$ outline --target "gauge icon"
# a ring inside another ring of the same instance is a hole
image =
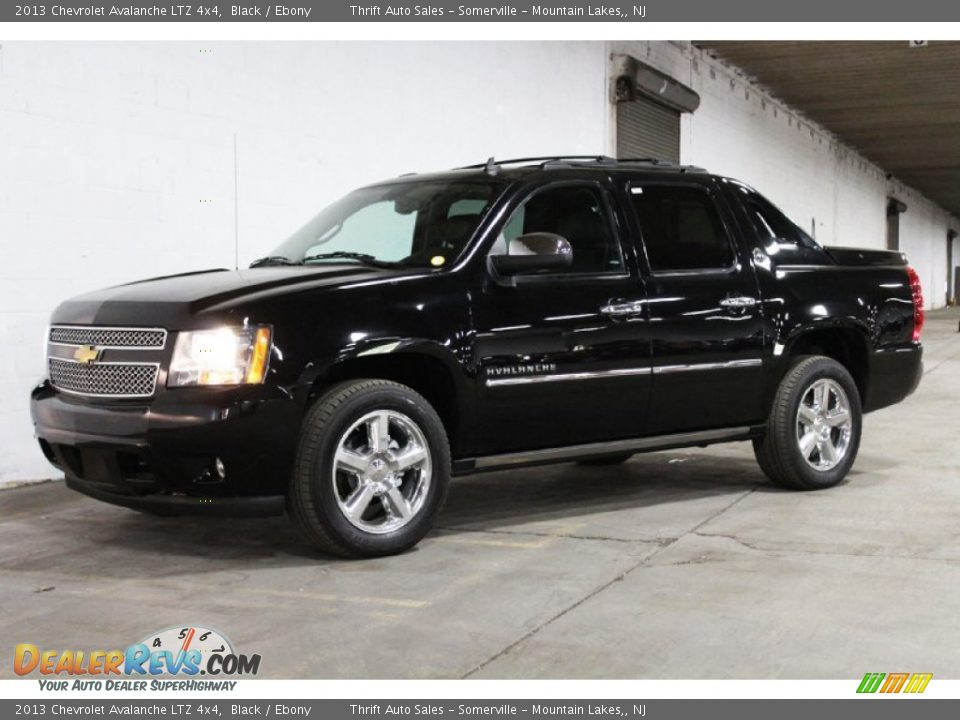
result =
[[[173,626],[148,635],[140,642],[149,648],[151,652],[169,651],[173,657],[178,657],[190,651],[196,651],[200,653],[200,661],[197,666],[204,667],[211,656],[215,654],[235,654],[232,645],[228,638],[218,631],[201,626]]]

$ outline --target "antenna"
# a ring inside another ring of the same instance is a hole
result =
[[[496,163],[494,156],[490,156],[487,161],[484,167],[484,171],[489,175],[494,176],[498,174],[499,168]]]

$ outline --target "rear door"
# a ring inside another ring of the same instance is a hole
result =
[[[490,255],[508,253],[511,240],[530,231],[558,233],[571,243],[574,265],[567,270],[513,278],[498,278],[490,266],[481,292],[473,304],[475,318],[474,359],[478,372],[480,434],[475,440],[479,455],[635,437],[643,433],[650,386],[650,346],[644,325],[644,290],[630,245],[621,214],[617,213],[609,180],[570,180],[554,182],[529,191],[503,224],[489,250]]]
[[[760,298],[751,257],[734,235],[736,226],[712,181],[705,177],[683,182],[634,181],[625,186],[625,204],[632,209],[632,219],[646,278],[649,313],[647,326],[652,349],[652,389],[647,424],[648,435],[745,425],[764,420],[761,385],[764,336]]]

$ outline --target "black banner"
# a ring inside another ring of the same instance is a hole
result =
[[[584,22],[802,22],[818,21],[841,22],[940,22],[960,20],[960,3],[943,0],[916,0],[906,3],[895,0],[874,0],[869,3],[838,3],[831,0],[808,0],[802,3],[779,3],[766,0],[656,0],[652,2],[578,2],[574,0],[546,0],[542,2],[477,3],[473,2],[365,3],[360,0],[294,0],[284,3],[250,2],[229,3],[217,2],[99,2],[95,0],[60,0],[56,2],[3,3],[0,9],[0,22],[392,22]]]
[[[313,718],[317,720],[354,720],[361,718],[483,718],[583,718],[587,720],[647,720],[687,720],[699,718],[749,720],[808,720],[812,718],[843,718],[847,720],[899,720],[907,716],[914,720],[945,720],[957,717],[958,703],[952,700],[888,699],[874,697],[869,699],[829,700],[481,700],[228,700],[69,700],[0,701],[0,717],[73,717],[84,718],[139,717],[222,718]]]

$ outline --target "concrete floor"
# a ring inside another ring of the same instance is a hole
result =
[[[404,557],[348,563],[314,555],[284,520],[254,521],[159,519],[98,503],[51,483],[0,491],[0,636],[5,647],[27,641],[51,648],[120,648],[168,625],[201,624],[224,631],[240,652],[262,654],[262,677],[379,677],[857,678],[867,671],[926,671],[941,677],[960,677],[960,398],[960,311],[933,312],[926,330],[926,375],[917,393],[903,404],[866,417],[862,452],[849,481],[830,491],[804,494],[775,490],[764,480],[746,443],[638,456],[620,468],[592,469],[566,465],[457,480],[437,531]],[[12,674],[11,662],[3,662],[0,677]]]

